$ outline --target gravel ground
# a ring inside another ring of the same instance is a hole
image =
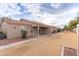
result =
[[[16,47],[7,48],[9,49],[0,50],[0,55],[7,56],[59,56],[61,51],[62,46],[68,47],[76,49],[77,47],[77,39],[76,35],[77,37],[76,33],[71,32],[67,31],[69,32],[62,32],[50,35],[47,35],[43,37],[40,37],[36,40],[30,41],[30,42],[15,46]]]

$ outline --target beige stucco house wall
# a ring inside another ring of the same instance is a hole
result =
[[[27,25],[23,25],[15,24],[9,24],[6,22],[4,22],[2,26],[2,29],[5,34],[6,34],[8,39],[15,38],[21,38],[21,31],[23,27],[27,32],[27,36],[31,36],[31,27]]]
[[[2,26],[2,29],[5,34],[6,34],[8,39],[13,38],[17,38],[21,37],[21,35],[20,30],[21,32],[20,26],[13,24],[7,24],[7,22],[4,22]]]
[[[56,30],[56,28],[52,28],[52,27],[36,22],[38,23],[30,21],[23,21],[9,20],[5,20],[2,25],[2,29],[5,34],[7,35],[7,39],[17,38],[21,38],[21,30],[24,29],[27,31],[27,37],[29,37],[33,36],[38,35],[38,24],[39,26],[39,32],[40,36],[42,34],[52,34],[53,30]]]
[[[20,26],[12,24],[10,24],[9,26],[8,24],[7,31],[7,38],[20,38],[21,36],[21,31]]]

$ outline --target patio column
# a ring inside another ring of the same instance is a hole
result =
[[[38,26],[38,38],[39,36],[39,24]]]
[[[77,56],[79,56],[79,23],[77,26]]]

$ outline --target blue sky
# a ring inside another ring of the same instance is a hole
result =
[[[25,18],[25,19],[37,21],[43,23],[54,26],[61,27],[62,27],[69,22],[69,21],[74,19],[77,15],[79,11],[79,4],[77,3],[0,3],[0,15],[1,17],[4,16],[13,18],[19,20],[21,18]]]

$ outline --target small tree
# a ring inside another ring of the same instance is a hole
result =
[[[27,31],[25,30],[21,30],[22,38],[25,39],[27,34]]]
[[[61,32],[61,29],[58,29],[57,32]]]
[[[79,24],[79,17],[75,18],[77,19],[77,24]]]
[[[66,24],[64,27],[64,30],[68,30],[68,26]]]
[[[54,29],[52,33],[55,33],[55,31]]]
[[[6,39],[7,38],[6,34],[0,31],[0,39]]]
[[[68,25],[71,30],[74,30],[72,29],[76,28],[77,24],[77,20],[71,20]]]

